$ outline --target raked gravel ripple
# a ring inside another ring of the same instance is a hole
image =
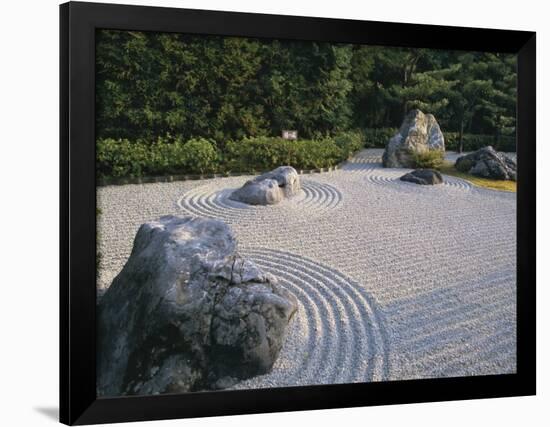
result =
[[[228,200],[228,190],[241,186],[249,177],[232,177],[195,181],[100,187],[98,191],[98,204],[102,211],[99,220],[99,249],[103,257],[97,286],[103,290],[121,269],[130,252],[133,238],[140,224],[166,214],[192,215],[219,218],[231,225],[238,239],[241,253],[278,277],[281,284],[296,295],[300,307],[290,326],[284,347],[271,373],[241,382],[235,388],[247,388],[509,373],[516,371],[516,194],[478,188],[462,180],[445,176],[445,185],[423,186],[402,182],[398,178],[409,170],[385,169],[379,164],[382,150],[364,150],[338,171],[301,176],[304,189],[301,194],[278,205],[252,207]]]

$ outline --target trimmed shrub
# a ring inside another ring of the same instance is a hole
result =
[[[348,157],[343,152],[343,151],[336,143],[334,139],[328,138],[318,140],[302,140],[298,145],[295,159],[293,159],[291,165],[299,169],[311,169],[324,168],[334,166]]]
[[[147,164],[148,150],[145,145],[138,143],[132,143],[125,139],[116,140],[114,139],[99,139],[96,145],[96,166],[98,175],[102,177],[106,176],[119,177],[138,177],[144,174],[144,165]]]
[[[363,132],[357,131],[351,131],[349,132],[342,133],[334,137],[335,142],[342,152],[342,156],[346,159],[350,158],[354,153],[358,151],[364,146],[365,140],[365,136]]]
[[[255,172],[269,170],[282,165],[290,165],[298,169],[315,169],[333,166],[350,157],[364,146],[369,148],[373,147],[384,148],[387,142],[398,130],[393,128],[386,128],[341,133],[331,138],[327,137],[314,140],[301,140],[293,141],[275,137],[262,136],[227,142],[222,152],[212,140],[201,138],[192,139],[186,142],[180,137],[166,136],[157,138],[153,143],[142,140],[131,141],[124,139],[98,139],[96,147],[96,161],[97,173],[100,178],[110,177],[117,178],[152,176],[172,174],[204,174],[228,171],[241,172]],[[495,146],[493,136],[464,134],[464,151],[473,151],[488,145],[493,145],[497,151],[515,151],[515,138],[508,136],[501,137],[499,144]],[[436,153],[419,156],[416,167],[436,168],[441,167]],[[447,150],[457,150],[458,133],[444,133]]]
[[[294,141],[270,137],[247,138],[239,141],[229,141],[225,148],[226,166],[228,170],[239,172],[250,172],[268,170],[283,165],[289,165],[299,169],[312,169],[333,166],[346,158],[345,154],[349,148],[347,144],[345,149],[340,148],[333,139],[328,138],[319,140],[298,140]]]
[[[184,142],[179,138],[168,136],[158,139],[153,143],[148,143],[142,140],[131,142],[127,140],[101,139],[97,141],[96,153],[97,173],[100,178],[111,177],[115,178],[153,176],[171,174],[203,174],[227,171],[242,172],[255,172],[269,170],[282,165],[290,165],[298,169],[315,169],[333,166],[350,157],[363,146],[364,138],[362,132],[346,132],[335,137],[315,140],[287,140],[277,137],[257,137],[227,142],[222,153],[211,140],[200,138]]]
[[[475,151],[483,147],[491,145],[498,151],[511,152],[516,152],[516,144],[515,137],[511,136],[501,136],[499,143],[496,143],[496,139],[493,135],[463,134],[463,143],[464,151]],[[457,151],[459,143],[459,132],[445,132],[444,135],[445,139],[446,149],[452,151]]]
[[[365,142],[364,146],[367,148],[384,148],[389,140],[391,138],[398,132],[398,128],[379,128],[377,129],[371,128],[364,131],[364,138]]]
[[[428,151],[419,153],[414,151],[410,151],[414,164],[414,168],[425,169],[434,169],[439,170],[443,164],[444,158],[444,152],[437,150]]]
[[[219,171],[220,161],[220,156],[213,142],[203,138],[192,139],[183,145],[183,151],[182,155],[183,159],[183,164],[186,170],[190,173],[213,173]]]
[[[220,156],[214,144],[206,139],[193,139],[185,143],[179,139],[174,139],[171,143],[165,138],[159,138],[154,144],[148,144],[142,141],[131,142],[127,140],[101,139],[97,141],[96,150],[96,164],[98,177],[137,177],[170,174],[186,174],[209,173],[217,171],[220,166]]]

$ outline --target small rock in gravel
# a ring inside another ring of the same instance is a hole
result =
[[[434,185],[443,183],[443,178],[440,172],[436,170],[430,169],[418,169],[413,171],[402,176],[399,180],[417,184],[424,185]]]

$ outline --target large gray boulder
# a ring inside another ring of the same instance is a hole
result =
[[[436,150],[445,153],[445,146],[444,137],[434,116],[430,114],[425,114],[421,111],[416,109],[409,112],[406,116],[400,128],[399,132],[390,139],[386,145],[382,159],[384,167],[399,168],[414,168],[415,166],[411,152],[422,153]]]
[[[443,178],[440,172],[436,170],[430,169],[417,169],[400,177],[401,181],[409,182],[421,185],[434,185],[443,183]]]
[[[276,359],[283,343],[286,327],[297,307],[295,298],[277,284],[273,277],[265,273],[252,262],[240,257],[237,252],[237,243],[229,227],[221,221],[201,218],[167,216],[142,225],[136,235],[132,252],[125,266],[101,299],[98,310],[98,395],[105,396],[183,392],[230,387],[238,380],[268,372]]]
[[[242,187],[232,192],[229,196],[229,199],[253,205],[269,205],[278,203],[284,198],[284,194],[279,186],[277,181],[272,179],[265,179],[260,181],[252,180],[247,181]]]
[[[510,158],[503,153],[498,153],[492,146],[487,146],[467,155],[458,158],[455,163],[455,168],[459,171],[482,177],[498,180],[511,180],[516,181],[517,173],[517,166],[516,161]]]
[[[266,205],[278,203],[285,198],[291,197],[298,193],[301,188],[300,179],[296,170],[290,166],[282,166],[266,173],[258,176],[252,180],[247,181],[242,187],[232,192],[229,199],[253,205]]]

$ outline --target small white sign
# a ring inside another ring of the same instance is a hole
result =
[[[282,138],[288,140],[297,140],[298,132],[297,130],[283,130],[282,133]]]

